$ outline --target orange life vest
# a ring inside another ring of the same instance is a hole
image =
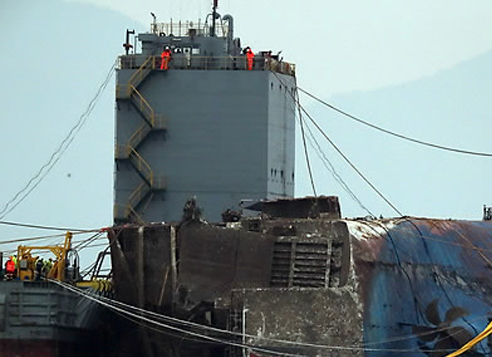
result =
[[[248,70],[252,70],[253,66],[254,54],[250,48],[246,53],[247,59],[247,64]]]
[[[14,273],[15,271],[15,262],[11,259],[7,261],[6,266],[6,273]]]

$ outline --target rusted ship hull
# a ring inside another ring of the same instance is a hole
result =
[[[264,206],[263,218],[248,218],[236,223],[215,225],[192,220],[181,224],[115,227],[110,233],[116,294],[119,299],[146,309],[230,331],[235,334],[221,336],[215,343],[161,327],[159,332],[141,326],[131,332],[141,336],[144,355],[183,356],[241,356],[245,353],[266,356],[281,352],[311,356],[399,356],[403,353],[412,356],[444,356],[484,329],[488,322],[487,314],[492,306],[490,268],[492,223],[408,218],[381,220],[341,220],[336,198],[325,198],[324,206],[312,198],[307,209],[293,209],[291,201]],[[492,350],[486,342],[482,342],[468,355],[485,356]],[[205,329],[191,329],[203,335],[216,336]]]

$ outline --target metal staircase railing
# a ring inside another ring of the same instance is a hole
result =
[[[149,56],[145,62],[139,68],[130,78],[128,82],[128,84],[133,85],[136,89],[139,85],[148,75],[154,68],[155,70],[156,62],[156,57],[154,56]]]
[[[116,95],[118,99],[130,99],[133,103],[137,109],[152,128],[164,129],[166,122],[165,118],[163,115],[155,113],[152,107],[143,96],[136,88],[136,87],[130,84],[126,84],[124,85],[117,85],[116,91]]]
[[[138,204],[140,203],[150,190],[150,187],[143,182],[130,194],[128,201],[128,208],[135,209]]]
[[[116,218],[121,220],[126,219],[133,217],[132,221],[143,222],[142,218],[138,212],[138,207],[140,204],[147,196],[152,190],[150,186],[144,181],[139,184],[136,188],[130,195],[127,204],[121,205],[115,204],[114,211],[114,215]],[[154,178],[154,189],[159,189],[161,190],[165,188],[165,180],[163,177]]]
[[[150,166],[136,150],[132,147],[128,145],[127,149],[129,154],[128,156],[134,165],[136,169],[144,179],[150,187],[153,187],[154,179],[154,175],[153,171]]]
[[[156,117],[155,112],[148,102],[145,99],[142,95],[134,86],[130,84],[130,98],[144,118],[149,123],[151,127],[155,127],[154,126],[156,122]]]
[[[116,99],[126,99],[130,97],[132,93],[140,84],[151,72],[155,68],[156,64],[156,58],[153,56],[149,56],[143,64],[137,70],[130,78],[126,84],[117,85],[116,90]]]
[[[133,222],[136,222],[141,224],[144,222],[143,219],[139,213],[134,209],[128,205],[127,207],[128,213],[125,217]]]
[[[152,189],[143,181],[131,194],[128,199],[128,203],[125,210],[125,216],[127,217],[134,216],[139,223],[143,220],[137,211],[137,207],[140,203]]]
[[[141,127],[138,128],[130,138],[127,145],[135,149],[137,149],[140,144],[152,130],[150,126],[145,123],[143,123]]]
[[[128,159],[128,152],[127,145],[117,145],[119,144],[115,145],[115,158],[118,159]]]
[[[126,145],[117,145],[115,149],[115,157],[118,159],[129,159],[136,170],[143,180],[130,195],[122,213],[119,207],[115,207],[115,217],[118,219],[142,222],[142,218],[138,212],[139,205],[153,189],[162,190],[166,186],[163,177],[156,180],[152,168],[137,150],[139,146],[145,139],[150,132],[155,129],[164,129],[166,124],[165,118],[161,115],[156,113],[137,88],[156,66],[156,57],[150,55],[139,69],[132,75],[127,83],[123,85],[118,85],[116,89],[116,95],[117,99],[130,99],[145,121],[133,134],[128,141]]]

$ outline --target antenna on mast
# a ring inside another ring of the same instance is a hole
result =
[[[215,22],[217,15],[218,0],[213,0],[212,15],[212,24],[211,35],[213,38],[216,34],[216,24]]]

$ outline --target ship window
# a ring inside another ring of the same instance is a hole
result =
[[[280,173],[282,180],[284,177],[284,171],[282,170],[281,169]]]
[[[282,89],[282,85],[280,83],[279,85],[279,89],[281,90]]]

